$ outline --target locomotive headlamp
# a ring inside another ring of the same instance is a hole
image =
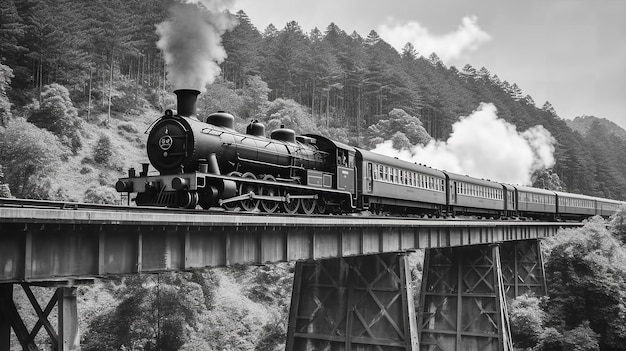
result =
[[[167,109],[165,112],[165,117],[168,118],[172,118],[173,116],[173,111],[171,109]]]

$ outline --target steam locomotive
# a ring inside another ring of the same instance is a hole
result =
[[[609,216],[615,213],[620,205],[620,201],[499,183],[444,171],[374,153],[317,135],[296,135],[293,130],[282,127],[271,132],[269,138],[265,136],[265,127],[257,121],[251,121],[244,134],[234,131],[234,116],[224,112],[213,113],[202,119],[196,115],[196,102],[199,91],[184,89],[175,91],[179,111],[168,110],[152,125],[147,142],[148,164],[143,164],[139,175],[132,167],[128,172],[128,177],[120,178],[116,184],[116,191],[136,195],[134,200],[138,206],[163,206],[193,209],[199,206],[203,208],[222,207],[228,210],[295,213],[339,213],[359,211],[405,213],[433,216],[475,215],[496,218],[526,217],[551,220],[562,219],[576,219],[596,215]],[[149,175],[150,164],[160,173]]]

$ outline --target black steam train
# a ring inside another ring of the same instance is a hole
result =
[[[196,98],[199,92],[194,90],[177,90],[178,113],[168,110],[153,125],[148,137],[147,151],[150,162],[160,175],[149,175],[149,164],[143,164],[139,176],[131,167],[126,178],[120,178],[116,185],[117,192],[136,193],[136,205],[193,208],[200,206],[205,209],[220,206],[228,210],[297,213],[337,213],[369,210],[373,212],[412,213],[433,216],[476,215],[497,218],[526,217],[546,219],[575,219],[596,215],[611,216],[622,203],[618,201],[494,182],[438,170],[359,149],[318,135],[296,135],[293,130],[282,128],[273,131],[267,139],[264,126],[256,121],[249,123],[245,135],[234,130],[234,116],[223,112],[212,113],[202,121],[195,113]]]

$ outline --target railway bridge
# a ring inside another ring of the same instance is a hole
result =
[[[531,291],[541,295],[546,292],[539,240],[556,234],[559,228],[581,224],[519,221],[441,220],[359,216],[295,216],[132,208],[2,199],[0,203],[0,350],[9,350],[12,329],[24,350],[37,350],[34,339],[43,327],[58,350],[80,350],[76,290],[78,285],[100,277],[224,266],[297,261],[288,328],[286,350],[512,350],[506,310],[506,296],[513,297]],[[414,301],[407,253],[425,249],[424,271],[418,300]],[[13,300],[13,290],[22,287],[40,319],[31,331],[24,323]],[[30,286],[44,286],[57,289],[46,307],[40,306],[31,292]],[[56,306],[58,313],[58,331],[54,329],[48,318]]]

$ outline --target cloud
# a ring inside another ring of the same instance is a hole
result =
[[[393,149],[391,140],[378,145],[371,151],[413,162],[425,164],[434,168],[467,175],[475,177],[514,184],[530,185],[532,173],[539,169],[552,167],[555,162],[553,155],[555,140],[543,126],[535,126],[521,133],[517,131],[515,126],[497,117],[497,110],[493,104],[482,103],[470,116],[463,117],[453,125],[453,131],[447,141],[431,141],[425,146],[415,146],[410,149],[397,150]]]
[[[470,51],[474,51],[484,42],[491,40],[491,36],[478,26],[476,16],[463,17],[461,24],[456,31],[442,35],[432,35],[427,28],[423,27],[420,23],[413,21],[402,24],[384,24],[379,26],[378,31],[379,36],[400,51],[409,41],[421,55],[427,57],[434,52],[445,62],[458,58]]]
[[[182,3],[177,3],[172,6],[170,19],[157,25],[157,32],[160,38],[156,46],[163,51],[167,68],[168,79],[174,85],[175,89],[193,89],[205,91],[205,85],[213,82],[220,72],[219,63],[223,62],[227,55],[221,43],[221,35],[235,27],[237,21],[224,10],[228,7],[231,1],[219,0],[182,0]]]

